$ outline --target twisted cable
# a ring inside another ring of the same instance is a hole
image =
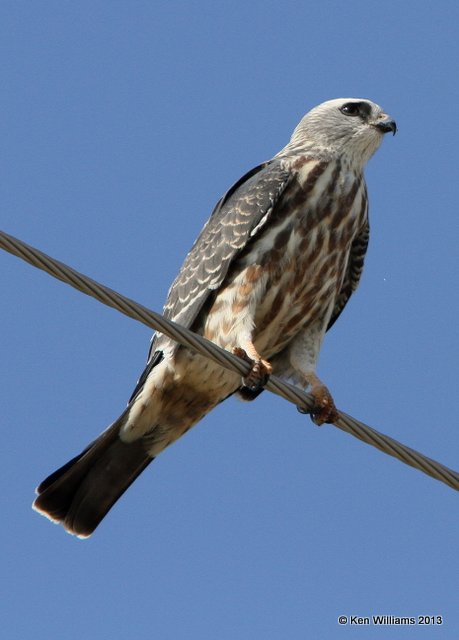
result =
[[[80,291],[159,332],[164,334],[186,347],[190,348],[226,368],[244,376],[250,372],[250,364],[201,336],[165,318],[161,315],[101,284],[16,238],[0,231],[0,247],[23,260]],[[333,425],[364,442],[446,484],[455,490],[459,490],[459,473],[376,430],[340,411],[339,419]],[[310,413],[314,405],[314,400],[311,394],[281,380],[275,376],[270,376],[265,388],[294,404],[304,413]]]

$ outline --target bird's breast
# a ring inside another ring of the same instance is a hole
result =
[[[251,336],[260,354],[268,359],[279,351],[303,328],[318,322],[328,323],[345,276],[351,246],[356,234],[365,222],[366,210],[365,188],[362,179],[348,170],[344,171],[342,164],[328,163],[324,165],[305,163],[304,168],[300,168],[296,179],[278,204],[260,233],[249,243],[236,261],[215,297],[206,317],[204,335],[226,349],[237,346],[241,337]],[[315,171],[314,180],[311,179],[311,171]]]

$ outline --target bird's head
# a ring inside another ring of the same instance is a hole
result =
[[[329,157],[346,156],[351,161],[363,166],[378,148],[382,140],[383,135],[388,132],[395,134],[397,128],[394,120],[384,112],[380,106],[366,99],[354,98],[339,98],[322,103],[307,113],[302,119],[294,131],[288,147],[298,149],[314,149]]]

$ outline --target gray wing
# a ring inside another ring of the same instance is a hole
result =
[[[369,225],[367,218],[367,222],[360,232],[355,238],[351,247],[350,255],[346,273],[343,284],[337,298],[331,318],[327,328],[327,332],[331,328],[338,318],[346,305],[352,294],[356,289],[359,283],[361,275],[363,270],[364,262],[369,240]]]
[[[234,184],[219,201],[187,256],[178,274],[169,291],[164,310],[164,316],[186,327],[191,326],[208,298],[222,283],[234,259],[246,246],[249,241],[264,227],[279,199],[294,175],[284,164],[281,159],[274,159],[258,166],[247,173]],[[153,335],[146,368],[142,374],[132,395],[130,401],[138,394],[152,369],[162,360],[161,344],[164,337]]]
[[[170,289],[164,311],[165,316],[187,327],[191,326],[209,295],[221,285],[234,258],[260,230],[266,223],[275,205],[291,179],[293,173],[283,167],[281,160],[274,160],[255,167],[236,182],[217,204],[211,216],[188,254],[178,275]]]

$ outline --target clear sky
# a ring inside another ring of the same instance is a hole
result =
[[[458,180],[459,114],[459,3],[451,1],[258,2],[90,1],[1,2],[1,228],[152,308],[160,311],[171,281],[217,199],[245,171],[278,152],[305,111],[328,98],[356,96],[375,100],[398,121],[399,135],[387,138],[367,168],[372,234],[362,286],[325,341],[319,369],[340,408],[397,439],[459,470],[458,366],[459,261]],[[110,513],[91,540],[79,541],[30,510],[36,484],[86,445],[122,411],[146,359],[150,331],[3,252],[0,256],[1,284],[2,527],[0,531],[2,636],[9,639],[213,639],[458,638],[458,495],[454,491],[330,426],[317,428],[289,404],[267,393],[249,405],[230,399],[155,461]],[[338,626],[338,615],[442,615],[445,623],[438,628]]]

